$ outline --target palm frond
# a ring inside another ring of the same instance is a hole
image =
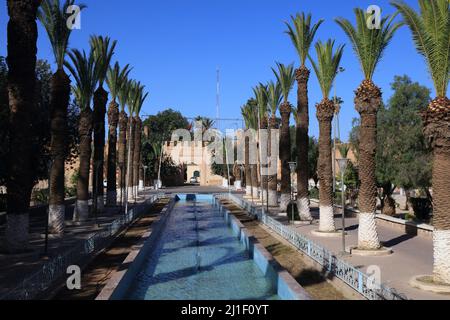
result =
[[[325,43],[320,42],[322,41],[317,42],[315,46],[318,60],[317,63],[310,57],[309,57],[312,64],[320,85],[323,96],[323,98],[329,98],[330,91],[336,78],[344,50],[344,45],[340,45],[334,50],[335,41],[330,39]]]
[[[374,74],[377,66],[381,59],[385,50],[389,44],[397,30],[401,27],[402,23],[394,23],[394,21],[396,14],[391,16],[387,15],[381,20],[380,29],[369,29],[367,26],[367,15],[361,8],[355,8],[354,11],[356,18],[356,27],[348,20],[344,18],[339,18],[335,20],[348,37],[356,54],[365,77],[368,80],[372,80]]]
[[[55,59],[58,69],[63,69],[65,57],[66,56],[70,37],[72,30],[67,27],[67,20],[69,16],[67,13],[67,8],[73,5],[75,0],[66,0],[62,6],[61,5],[60,0],[43,0],[38,10],[37,17],[44,27],[46,31],[50,41]],[[80,11],[87,7],[83,4],[79,4]]]
[[[120,88],[118,91],[118,95],[117,95],[119,102],[120,107],[122,112],[124,112],[126,107],[127,106],[129,102],[129,98],[131,87],[131,80],[128,79],[128,78],[124,80],[124,81],[120,87]]]
[[[247,128],[257,130],[258,128],[258,109],[256,101],[252,99],[247,102],[247,104],[241,107],[241,113],[244,119]],[[256,102],[254,104],[250,103],[252,102]]]
[[[311,23],[312,18],[311,14],[305,15],[305,13],[302,13],[295,16],[291,16],[291,20],[292,26],[289,22],[285,22],[288,29],[286,32],[289,36],[299,56],[300,60],[302,66],[304,66],[311,46],[313,42],[318,29],[325,20],[321,19],[312,26]]]
[[[75,79],[75,85],[72,87],[77,101],[81,109],[89,108],[91,100],[97,84],[96,68],[95,67],[97,61],[92,52],[87,56],[85,51],[82,52],[76,49],[74,49],[68,52],[68,56],[72,63],[66,61],[65,65]]]
[[[268,102],[269,107],[272,114],[272,117],[275,117],[282,100],[282,91],[281,86],[279,82],[269,81],[267,88]]]
[[[402,1],[393,1],[392,4],[399,11],[403,18],[404,23],[408,26],[412,33],[413,38],[417,51],[425,58],[429,72],[433,81],[436,92],[439,97],[443,97],[446,95],[448,88],[450,68],[450,17],[449,4],[448,0],[419,0],[420,14],[408,5]]]
[[[128,79],[129,73],[131,72],[132,68],[131,69],[128,63],[123,69],[121,69],[119,64],[117,61],[114,66],[109,68],[108,69],[107,75],[106,82],[109,88],[112,98],[113,101],[115,101],[118,95],[121,88]]]
[[[261,120],[268,116],[268,97],[267,86],[264,85],[260,83],[257,87],[253,88],[253,89],[257,103],[259,116]]]
[[[111,41],[110,37],[95,36],[91,36],[90,41],[91,51],[93,52],[94,56],[97,60],[96,66],[99,85],[101,88],[105,82],[112,57],[114,54],[114,50],[118,41]]]
[[[273,67],[272,70],[281,86],[284,102],[287,103],[289,98],[289,95],[294,85],[295,81],[295,75],[294,64],[291,64],[287,66],[283,64],[279,63],[277,63],[277,69],[279,70],[275,70]]]

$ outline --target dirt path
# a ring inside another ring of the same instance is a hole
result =
[[[143,216],[123,233],[120,237],[115,240],[109,248],[94,259],[85,269],[82,273],[82,289],[78,291],[70,291],[64,287],[56,295],[53,299],[58,300],[95,300],[95,299],[109,280],[113,272],[116,271],[134,247],[140,240],[144,233],[148,231],[151,224],[157,220],[159,214],[168,202],[168,199],[162,199],[153,206],[146,215]]]
[[[332,284],[327,281],[324,274],[312,268],[306,264],[301,254],[291,246],[284,244],[273,236],[256,221],[252,220],[243,210],[231,202],[223,201],[223,205],[234,214],[253,235],[272,255],[297,281],[315,300],[345,300],[344,295],[337,290]]]

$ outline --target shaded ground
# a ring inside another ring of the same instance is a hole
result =
[[[326,280],[326,276],[322,273],[312,268],[306,264],[301,254],[296,250],[290,246],[284,244],[273,236],[261,226],[258,222],[251,219],[243,210],[232,203],[224,201],[223,203],[244,225],[253,235],[272,255],[297,281],[315,300],[345,300],[345,297],[330,283]]]
[[[168,202],[168,199],[162,199],[155,204],[150,210],[124,232],[121,236],[116,239],[108,249],[96,257],[85,269],[82,273],[82,290],[76,291],[70,291],[65,287],[60,290],[53,299],[58,300],[95,300],[109,280],[114,272],[118,270],[124,260],[139,242],[141,238],[153,223],[158,220],[159,214]]]

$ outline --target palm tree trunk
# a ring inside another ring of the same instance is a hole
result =
[[[79,176],[77,184],[77,201],[73,220],[77,222],[87,221],[89,214],[89,177],[91,164],[92,142],[92,126],[93,118],[92,111],[88,106],[80,113],[79,132],[80,143],[79,148],[80,153],[79,156],[80,165],[79,170]]]
[[[246,191],[246,195],[250,197],[252,196],[252,189],[254,184],[252,178],[252,173],[250,161],[250,149],[249,151],[250,145],[250,139],[249,137],[245,137],[245,156],[244,154],[245,160],[245,179]]]
[[[267,170],[268,166],[267,162],[268,156],[268,141],[265,139],[269,139],[269,134],[262,134],[260,137],[259,146],[261,153],[262,157],[260,160],[259,168],[260,174],[260,181],[261,185],[260,190],[260,199],[263,205],[267,202],[268,185],[268,181]],[[261,120],[260,129],[261,127],[261,133],[268,132],[267,117]]]
[[[140,156],[141,152],[142,130],[142,123],[141,119],[137,116],[135,119],[134,149],[133,158],[133,186],[135,195],[137,196],[139,183],[140,181]]]
[[[97,211],[102,212],[104,208],[104,188],[103,184],[104,176],[104,160],[105,138],[105,122],[106,106],[108,97],[108,93],[101,87],[99,87],[94,94],[94,109],[93,113],[94,121],[94,157],[93,161],[94,167],[94,174],[92,175],[93,183],[93,191],[98,198],[93,200],[97,202]]]
[[[310,75],[310,71],[304,66],[303,66],[296,70],[296,78],[298,85],[298,90],[297,94],[298,98],[296,135],[297,153],[297,204],[299,215],[301,220],[309,221],[313,219],[310,212],[309,191],[309,167],[308,160],[309,138],[308,134],[309,128],[309,112],[308,89],[308,83]]]
[[[133,183],[134,179],[133,174],[133,158],[135,146],[135,133],[136,125],[134,117],[130,117],[128,123],[129,128],[128,126],[127,134],[130,136],[127,136],[127,140],[128,144],[126,154],[127,152],[127,158],[129,154],[131,159],[127,160],[127,172],[128,178],[127,176],[126,182],[128,190],[127,191],[128,199],[130,200],[134,200],[134,195],[133,190],[134,192]]]
[[[277,144],[279,140],[277,136],[277,128],[278,130],[277,120],[274,115],[270,120],[270,127],[269,150],[270,165],[269,170],[269,189],[268,198],[269,206],[273,207],[277,207],[278,205],[278,160],[279,159],[278,155],[279,147],[277,149]]]
[[[36,76],[35,72],[37,48],[36,43],[38,35],[36,20],[37,11],[40,1],[30,0],[7,0],[9,18],[7,34],[8,44],[8,84],[10,115],[9,120],[9,149],[8,178],[6,183],[7,189],[7,220],[5,234],[6,251],[13,253],[24,251],[28,248],[29,228],[29,207],[33,183],[32,178],[31,141],[32,111],[34,107],[34,96],[36,84]]]
[[[280,110],[282,121],[279,147],[279,151],[281,162],[281,199],[280,208],[281,212],[287,212],[287,211],[291,196],[291,183],[290,168],[289,163],[291,159],[291,150],[290,127],[290,117],[292,109],[290,104],[287,102],[281,105]]]
[[[67,116],[70,97],[70,80],[64,70],[60,68],[53,76],[51,80],[51,96],[50,111],[51,133],[51,141],[50,150],[52,162],[50,171],[49,214],[49,232],[56,234],[61,234],[64,232],[65,220],[65,161],[67,153],[67,145],[66,141],[67,131]]]
[[[119,111],[118,104],[114,101],[112,101],[109,106],[108,115],[109,132],[108,137],[108,147],[107,170],[107,206],[117,206],[117,167],[116,163],[117,159],[117,129],[119,118]]]
[[[317,117],[319,121],[319,127],[320,131],[319,136],[319,148],[318,171],[320,185],[319,189],[320,201],[320,211],[319,232],[326,232],[324,233],[336,232],[334,217],[333,188],[332,150],[331,137],[332,123],[334,112],[334,103],[327,98],[317,105]]]
[[[376,166],[377,118],[377,113],[381,103],[381,91],[369,80],[365,80],[356,92],[355,104],[356,110],[361,114],[360,142],[359,161],[359,171],[361,183],[359,194],[359,207],[361,212],[359,218],[358,250],[376,250],[381,248],[376,226],[375,213],[376,215],[377,193],[377,188],[375,172]]]
[[[128,118],[126,113],[123,110],[119,115],[119,131],[118,154],[118,161],[119,169],[118,182],[120,197],[119,196],[122,206],[125,200],[125,186],[127,149],[126,147]]]
[[[450,128],[448,124],[450,123],[450,100],[445,97],[435,99],[424,114],[424,119],[425,133],[432,143],[434,156],[433,165],[432,187],[433,191],[433,223],[435,228],[433,241],[434,249],[434,277],[436,282],[450,284],[450,197],[449,193],[450,187]]]

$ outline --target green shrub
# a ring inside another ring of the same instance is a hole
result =
[[[33,192],[33,197],[32,197],[36,203],[41,204],[48,204],[49,198],[49,189],[40,189],[42,190],[37,190]]]

